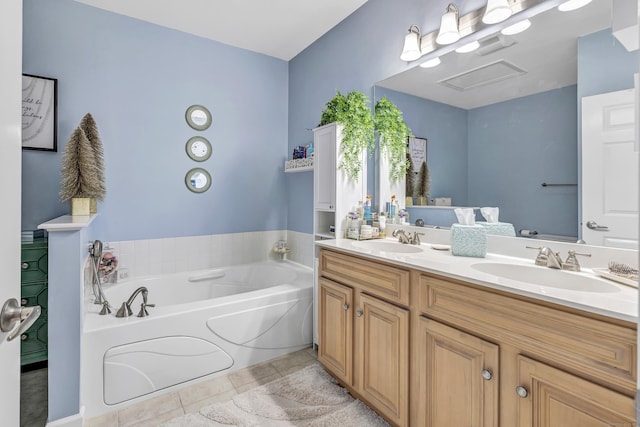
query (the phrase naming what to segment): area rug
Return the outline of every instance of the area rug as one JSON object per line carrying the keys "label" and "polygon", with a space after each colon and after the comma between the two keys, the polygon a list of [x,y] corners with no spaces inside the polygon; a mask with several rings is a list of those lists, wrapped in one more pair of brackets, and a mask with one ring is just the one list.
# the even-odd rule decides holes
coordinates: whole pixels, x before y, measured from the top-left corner
{"label": "area rug", "polygon": [[165,427],[256,426],[298,426],[311,427],[328,426],[363,427],[390,426],[364,403],[351,397],[320,365],[316,363],[282,378],[237,395],[230,401],[216,404],[203,408],[197,413],[184,415],[161,425]]}

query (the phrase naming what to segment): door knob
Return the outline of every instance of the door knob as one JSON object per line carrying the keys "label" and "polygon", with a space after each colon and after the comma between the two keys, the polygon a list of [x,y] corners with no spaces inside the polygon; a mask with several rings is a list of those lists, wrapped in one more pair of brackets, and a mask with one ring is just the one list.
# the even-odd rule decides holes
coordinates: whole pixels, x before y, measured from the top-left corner
{"label": "door knob", "polygon": [[[7,336],[7,341],[11,341],[17,336],[22,335],[39,317],[41,313],[41,306],[21,307],[16,299],[12,298],[5,302],[0,313],[0,331],[5,332],[13,331]],[[15,326],[19,323],[18,327]]]}
{"label": "door knob", "polygon": [[595,221],[588,221],[586,224],[587,228],[592,229],[590,230],[605,231],[609,231],[608,226],[602,226],[598,225]]}

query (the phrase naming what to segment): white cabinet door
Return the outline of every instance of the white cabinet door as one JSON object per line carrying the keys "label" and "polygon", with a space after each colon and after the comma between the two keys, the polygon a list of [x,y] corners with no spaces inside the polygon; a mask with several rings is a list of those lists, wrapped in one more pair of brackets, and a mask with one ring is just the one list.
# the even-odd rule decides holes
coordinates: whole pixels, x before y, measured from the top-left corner
{"label": "white cabinet door", "polygon": [[586,97],[582,98],[582,237],[588,244],[631,249],[638,249],[638,195],[639,190],[638,153],[635,142],[635,108],[634,89],[619,91]]}
{"label": "white cabinet door", "polygon": [[319,128],[314,131],[314,209],[326,211],[335,211],[336,195],[336,152],[337,127],[334,123],[323,127]]}
{"label": "white cabinet door", "polygon": [[[0,67],[0,130],[0,191],[4,207],[0,224],[0,308],[10,297],[20,301],[20,234],[21,212],[21,121],[22,43],[22,0],[2,0],[0,4],[0,56],[2,60]],[[0,402],[1,426],[19,427],[20,367],[20,338],[7,342],[8,333],[0,332]]]}

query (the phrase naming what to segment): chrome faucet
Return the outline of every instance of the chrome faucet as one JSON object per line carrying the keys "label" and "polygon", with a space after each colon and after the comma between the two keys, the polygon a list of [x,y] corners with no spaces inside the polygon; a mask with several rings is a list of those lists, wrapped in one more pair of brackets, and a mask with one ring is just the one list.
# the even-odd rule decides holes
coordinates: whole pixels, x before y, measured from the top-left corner
{"label": "chrome faucet", "polygon": [[539,250],[538,254],[535,260],[535,264],[540,266],[544,266],[555,269],[562,269],[562,260],[559,253],[555,252],[547,247],[534,247],[526,246],[527,249],[534,249]]}
{"label": "chrome faucet", "polygon": [[133,293],[126,302],[123,302],[122,305],[115,315],[119,318],[132,316],[131,306],[135,299],[139,294],[142,294],[143,302],[141,303],[141,307],[140,311],[136,317],[145,317],[149,315],[148,310],[147,312],[146,307],[155,307],[155,304],[147,304],[148,290],[146,287],[138,287]]}
{"label": "chrome faucet", "polygon": [[90,262],[92,273],[92,288],[95,298],[94,303],[103,306],[99,314],[104,315],[111,313],[111,306],[104,293],[102,286],[99,272],[99,268],[102,257],[103,249],[103,245],[100,240],[96,240],[89,246]]}
{"label": "chrome faucet", "polygon": [[421,243],[419,236],[422,235],[423,235],[424,237],[425,233],[420,233],[416,231],[413,234],[410,238],[410,242],[408,243],[415,245],[420,245]]}

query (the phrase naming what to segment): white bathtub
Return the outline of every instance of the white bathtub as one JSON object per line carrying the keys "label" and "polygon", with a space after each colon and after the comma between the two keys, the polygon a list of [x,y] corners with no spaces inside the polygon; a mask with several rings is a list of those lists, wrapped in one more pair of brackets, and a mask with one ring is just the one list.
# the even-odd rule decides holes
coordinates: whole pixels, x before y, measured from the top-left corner
{"label": "white bathtub", "polygon": [[[113,308],[113,314],[105,316],[98,315],[99,307],[87,298],[82,341],[82,403],[85,407],[85,417],[90,418],[170,390],[175,386],[220,375],[309,346],[312,342],[313,270],[287,261],[252,264],[150,277],[105,286],[105,293]],[[148,288],[148,303],[157,305],[147,308],[150,316],[142,318],[137,317],[142,301],[142,294],[131,305],[133,316],[125,318],[115,318],[115,312],[140,285]]]}

